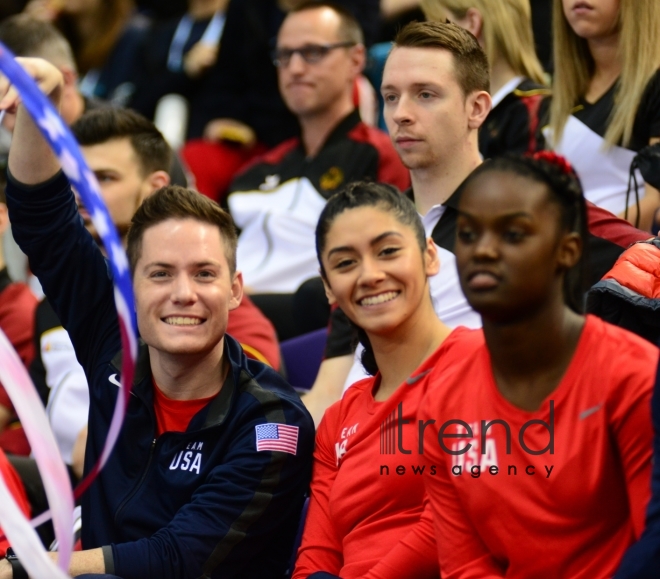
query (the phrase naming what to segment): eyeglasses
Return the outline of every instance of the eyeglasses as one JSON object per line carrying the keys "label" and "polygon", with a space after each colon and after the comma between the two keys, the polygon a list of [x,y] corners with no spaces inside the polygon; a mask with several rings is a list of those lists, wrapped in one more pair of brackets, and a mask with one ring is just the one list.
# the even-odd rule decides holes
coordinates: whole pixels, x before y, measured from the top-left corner
{"label": "eyeglasses", "polygon": [[327,45],[316,45],[312,44],[306,45],[300,48],[292,49],[275,49],[272,53],[272,60],[275,66],[279,68],[284,68],[288,66],[294,54],[298,53],[305,62],[309,64],[315,64],[319,62],[328,55],[329,52],[335,49],[354,46],[356,42],[343,42]]}

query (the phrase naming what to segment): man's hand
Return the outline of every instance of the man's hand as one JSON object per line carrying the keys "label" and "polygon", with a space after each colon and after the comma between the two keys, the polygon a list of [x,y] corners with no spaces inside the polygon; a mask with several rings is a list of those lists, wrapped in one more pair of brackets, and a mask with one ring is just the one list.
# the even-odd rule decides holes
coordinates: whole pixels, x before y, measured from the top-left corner
{"label": "man's hand", "polygon": [[[95,574],[101,574],[106,573],[105,565],[101,548],[73,552],[69,568],[69,575],[75,577],[79,575],[88,573]],[[11,565],[5,558],[0,561],[0,579],[13,579],[13,575]],[[48,555],[56,565],[58,558],[58,553],[49,551]]]}
{"label": "man's hand", "polygon": [[215,63],[218,55],[219,46],[198,42],[191,49],[185,56],[183,60],[183,69],[187,76],[194,79],[200,76]]}
{"label": "man's hand", "polygon": [[[64,85],[64,79],[62,73],[53,65],[44,59],[36,58],[27,58],[19,57],[15,59],[35,81],[42,92],[48,96],[56,107],[59,108],[62,90]],[[0,79],[0,110],[6,110],[8,114],[15,113],[20,103],[20,97],[14,86],[11,85],[6,77],[2,76]]]}
{"label": "man's hand", "polygon": [[[60,168],[58,160],[23,106],[19,106],[20,98],[15,88],[4,77],[0,79],[0,110],[5,110],[16,113],[16,121],[10,149],[8,167],[14,178],[26,185],[35,185],[46,181],[55,175]],[[36,82],[41,90],[50,98],[56,108],[59,108],[64,82],[63,77],[57,68],[43,59],[33,58],[16,58],[17,61]]]}
{"label": "man's hand", "polygon": [[256,143],[256,135],[252,128],[242,122],[232,119],[223,118],[213,120],[208,123],[204,131],[204,137],[208,140],[216,142],[224,140],[238,143],[246,147],[250,147]]}

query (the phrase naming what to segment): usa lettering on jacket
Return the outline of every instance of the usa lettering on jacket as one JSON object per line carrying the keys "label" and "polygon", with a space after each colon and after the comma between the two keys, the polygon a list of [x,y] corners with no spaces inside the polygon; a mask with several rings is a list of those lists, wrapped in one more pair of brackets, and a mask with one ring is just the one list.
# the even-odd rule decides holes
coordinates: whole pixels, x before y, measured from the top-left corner
{"label": "usa lettering on jacket", "polygon": [[192,442],[187,445],[186,450],[182,450],[175,454],[169,468],[171,470],[175,470],[179,469],[184,471],[200,473],[202,459],[202,455],[201,451],[203,446],[203,442]]}

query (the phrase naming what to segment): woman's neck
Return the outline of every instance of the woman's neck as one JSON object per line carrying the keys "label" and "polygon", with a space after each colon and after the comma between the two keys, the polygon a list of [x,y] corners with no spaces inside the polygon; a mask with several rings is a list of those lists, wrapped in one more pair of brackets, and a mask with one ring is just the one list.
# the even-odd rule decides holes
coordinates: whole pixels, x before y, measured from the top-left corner
{"label": "woman's neck", "polygon": [[440,345],[449,334],[451,330],[441,322],[434,312],[430,297],[424,301],[429,303],[419,309],[403,324],[395,331],[386,336],[368,335],[381,376],[379,388],[374,397],[378,401],[387,400],[396,390]]}
{"label": "woman's neck", "polygon": [[525,320],[510,324],[496,324],[484,319],[484,333],[488,349],[490,353],[493,373],[499,390],[505,398],[515,405],[528,410],[536,410],[550,393],[557,387],[572,358],[586,319],[572,311],[561,302],[539,311]]}
{"label": "woman's neck", "polygon": [[588,102],[592,103],[598,100],[614,83],[620,75],[622,68],[619,51],[619,34],[615,34],[605,38],[589,40],[588,43],[590,52],[594,62],[594,72],[590,80],[588,89],[585,98]]}
{"label": "woman's neck", "polygon": [[514,78],[518,76],[505,59],[501,58],[496,58],[491,67],[490,76],[490,91],[491,95],[495,95],[498,91]]}

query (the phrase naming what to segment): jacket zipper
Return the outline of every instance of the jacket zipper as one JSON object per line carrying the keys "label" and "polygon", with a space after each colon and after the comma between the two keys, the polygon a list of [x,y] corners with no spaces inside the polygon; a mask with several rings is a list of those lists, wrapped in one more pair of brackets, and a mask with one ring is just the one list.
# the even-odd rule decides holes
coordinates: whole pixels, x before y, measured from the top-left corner
{"label": "jacket zipper", "polygon": [[127,498],[121,503],[116,512],[114,517],[115,523],[118,523],[118,519],[122,511],[130,500],[134,497],[142,485],[146,477],[150,467],[153,457],[156,444],[156,440],[155,437],[152,441],[149,452],[148,460],[144,471],[138,483],[134,488]]}

